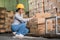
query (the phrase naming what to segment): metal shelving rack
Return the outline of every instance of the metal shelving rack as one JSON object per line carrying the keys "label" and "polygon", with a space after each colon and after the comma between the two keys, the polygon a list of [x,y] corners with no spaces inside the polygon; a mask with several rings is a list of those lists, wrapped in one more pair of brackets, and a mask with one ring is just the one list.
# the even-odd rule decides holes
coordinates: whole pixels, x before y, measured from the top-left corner
{"label": "metal shelving rack", "polygon": [[[48,32],[48,25],[47,27],[48,23],[47,25],[47,20],[52,19],[50,20],[55,20],[55,29],[54,34],[60,35],[60,33],[58,31],[58,27],[60,27],[58,23],[58,19],[60,19],[60,16],[56,16],[52,17],[46,18],[45,23],[45,32],[46,34],[51,32]],[[54,24],[53,23],[53,25],[54,25]],[[60,30],[59,29],[59,31],[60,31]]]}

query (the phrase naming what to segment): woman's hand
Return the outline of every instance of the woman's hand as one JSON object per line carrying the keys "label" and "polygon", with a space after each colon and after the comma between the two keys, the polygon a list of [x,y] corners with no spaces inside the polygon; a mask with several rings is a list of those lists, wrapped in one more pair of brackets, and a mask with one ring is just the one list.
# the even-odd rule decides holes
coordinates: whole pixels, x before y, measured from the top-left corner
{"label": "woman's hand", "polygon": [[34,19],[36,17],[34,16],[28,19],[29,20]]}
{"label": "woman's hand", "polygon": [[32,19],[36,17],[34,16],[30,18],[32,18]]}

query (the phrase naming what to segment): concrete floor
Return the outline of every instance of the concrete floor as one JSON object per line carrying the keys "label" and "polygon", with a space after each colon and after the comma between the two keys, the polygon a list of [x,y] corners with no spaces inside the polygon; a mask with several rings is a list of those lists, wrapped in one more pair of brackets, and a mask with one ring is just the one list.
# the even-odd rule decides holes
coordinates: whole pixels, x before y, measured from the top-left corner
{"label": "concrete floor", "polygon": [[14,35],[11,33],[5,33],[1,34],[0,32],[0,40],[60,40],[60,38],[50,38],[38,37],[26,38],[20,39],[11,37]]}

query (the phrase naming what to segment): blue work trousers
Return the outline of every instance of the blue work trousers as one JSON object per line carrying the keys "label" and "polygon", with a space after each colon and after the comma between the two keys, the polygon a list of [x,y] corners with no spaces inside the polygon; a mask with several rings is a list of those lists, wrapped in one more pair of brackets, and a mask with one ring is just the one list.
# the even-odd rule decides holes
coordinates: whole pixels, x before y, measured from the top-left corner
{"label": "blue work trousers", "polygon": [[12,32],[16,32],[16,34],[21,34],[26,35],[29,31],[26,27],[26,23],[22,23],[18,25],[11,25]]}

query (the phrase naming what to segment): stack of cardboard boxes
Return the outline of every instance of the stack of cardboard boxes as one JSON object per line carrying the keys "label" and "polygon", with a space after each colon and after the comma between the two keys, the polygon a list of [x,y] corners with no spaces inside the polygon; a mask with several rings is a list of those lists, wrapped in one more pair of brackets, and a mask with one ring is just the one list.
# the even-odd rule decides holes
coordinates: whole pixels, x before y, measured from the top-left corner
{"label": "stack of cardboard boxes", "polygon": [[35,13],[48,12],[55,14],[56,12],[57,0],[30,0],[28,1],[29,3],[29,17],[33,16]]}
{"label": "stack of cardboard boxes", "polygon": [[33,16],[35,13],[39,13],[44,11],[44,0],[30,0],[28,1],[29,5],[29,17]]}
{"label": "stack of cardboard boxes", "polygon": [[11,31],[11,25],[13,21],[14,12],[12,11],[8,12],[6,12],[6,14],[5,18],[6,16],[5,21],[5,25],[7,33],[9,31]]}
{"label": "stack of cardboard boxes", "polygon": [[5,8],[0,8],[0,32],[7,32],[11,31],[11,25],[13,21],[14,12],[13,11],[7,12]]}
{"label": "stack of cardboard boxes", "polygon": [[[30,33],[40,36],[38,35],[41,35],[45,34],[45,18],[50,17],[51,17],[51,14],[49,13],[40,13],[42,14],[38,13],[36,14],[34,19],[30,20],[29,25],[30,29]],[[53,24],[52,20],[48,20],[47,23],[48,23],[47,27],[48,25],[48,31],[53,31],[54,29],[52,24]]]}
{"label": "stack of cardboard boxes", "polygon": [[5,27],[5,15],[6,11],[5,13],[6,9],[4,8],[0,8],[0,32],[5,32],[6,31],[4,25]]}

